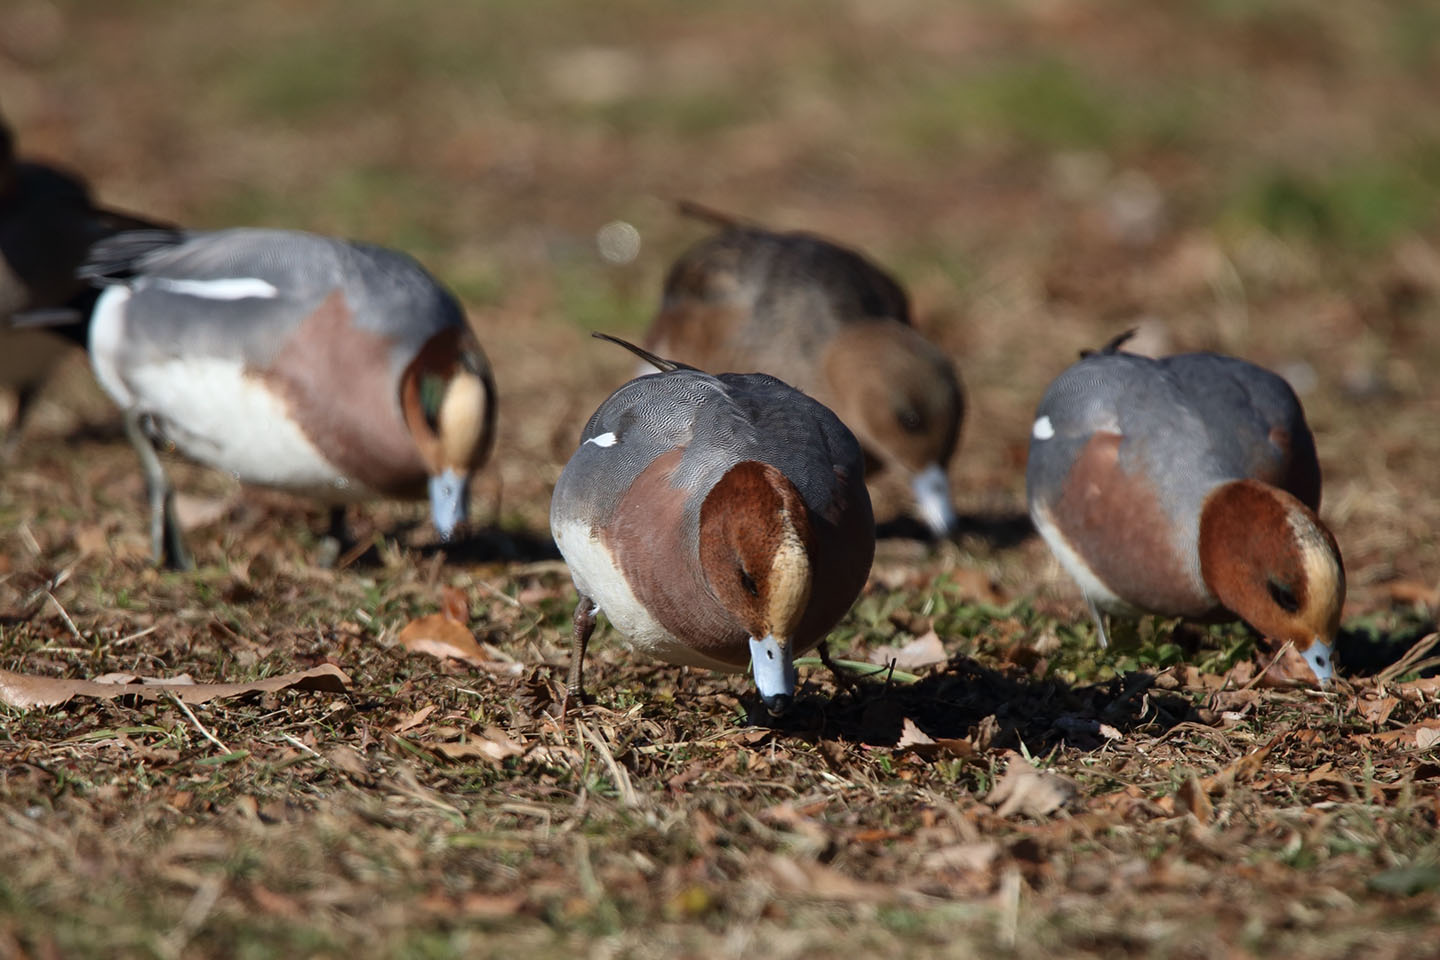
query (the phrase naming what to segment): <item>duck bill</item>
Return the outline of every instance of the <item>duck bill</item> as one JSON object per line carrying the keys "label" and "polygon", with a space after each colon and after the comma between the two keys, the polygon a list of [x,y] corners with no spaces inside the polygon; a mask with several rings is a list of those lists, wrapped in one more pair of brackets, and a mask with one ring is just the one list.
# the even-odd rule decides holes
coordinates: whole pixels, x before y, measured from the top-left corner
{"label": "duck bill", "polygon": [[919,516],[936,537],[948,537],[955,529],[957,518],[951,498],[947,473],[940,464],[932,464],[915,474],[911,481],[911,489]]}
{"label": "duck bill", "polygon": [[1302,651],[1301,655],[1310,667],[1316,678],[1320,687],[1325,688],[1333,677],[1334,660],[1333,655],[1333,645],[1329,641],[1316,637],[1308,648]]}
{"label": "duck bill", "polygon": [[761,700],[771,717],[778,717],[785,713],[793,701],[796,682],[796,672],[792,657],[792,648],[789,639],[779,640],[771,633],[761,639],[751,638],[752,671]]}
{"label": "duck bill", "polygon": [[459,525],[465,521],[468,513],[468,478],[451,467],[429,478],[429,495],[433,522],[442,539],[450,540]]}

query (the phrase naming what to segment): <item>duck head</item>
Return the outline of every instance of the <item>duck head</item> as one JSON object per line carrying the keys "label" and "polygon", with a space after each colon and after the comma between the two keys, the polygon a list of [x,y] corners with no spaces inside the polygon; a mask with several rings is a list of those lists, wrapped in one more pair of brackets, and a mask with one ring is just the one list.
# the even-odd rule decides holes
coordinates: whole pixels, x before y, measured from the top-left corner
{"label": "duck head", "polygon": [[796,677],[793,660],[799,627],[809,605],[812,587],[811,532],[807,509],[797,489],[780,470],[768,464],[748,460],[733,466],[711,489],[701,506],[699,532],[700,564],[711,591],[749,635],[753,674],[762,701],[772,717],[784,713],[793,700]]}
{"label": "duck head", "polygon": [[428,489],[433,521],[442,538],[448,540],[468,515],[469,481],[488,458],[494,443],[496,414],[495,387],[490,367],[473,334],[465,327],[448,327],[430,338],[407,366],[401,379],[400,400],[406,424],[429,474]]}
{"label": "duck head", "polygon": [[1333,675],[1333,650],[1346,591],[1343,564],[1336,540],[1311,509],[1289,493],[1259,481],[1248,479],[1224,483],[1207,495],[1200,518],[1199,549],[1202,578],[1223,605],[1268,637],[1289,642],[1304,658],[1323,687]]}

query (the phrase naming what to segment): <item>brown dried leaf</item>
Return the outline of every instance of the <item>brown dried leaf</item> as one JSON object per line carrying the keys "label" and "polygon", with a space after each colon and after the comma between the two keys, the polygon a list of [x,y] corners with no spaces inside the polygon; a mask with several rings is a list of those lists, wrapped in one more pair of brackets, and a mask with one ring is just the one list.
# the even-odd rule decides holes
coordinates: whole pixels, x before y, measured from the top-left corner
{"label": "brown dried leaf", "polygon": [[470,617],[469,602],[465,593],[458,589],[447,585],[441,587],[441,612],[447,617],[463,625],[468,624]]}
{"label": "brown dried leaf", "polygon": [[114,699],[123,696],[137,696],[146,700],[158,700],[171,693],[187,704],[201,704],[213,700],[290,689],[344,693],[351,682],[349,676],[332,664],[323,664],[312,669],[245,683],[196,683],[187,676],[171,679],[149,678],[133,678],[128,682],[116,682],[40,677],[0,670],[0,701],[19,709],[62,704],[75,697]]}
{"label": "brown dried leaf", "polygon": [[1433,697],[1440,693],[1440,675],[1403,683],[1394,684],[1389,687],[1408,703],[1425,703],[1428,697]]}
{"label": "brown dried leaf", "polygon": [[901,732],[895,746],[898,750],[910,747],[926,747],[935,745],[936,741],[921,730],[909,717],[905,717],[902,722]]}
{"label": "brown dried leaf", "polygon": [[1011,759],[1004,775],[986,798],[986,802],[995,807],[997,815],[1004,817],[1020,814],[1039,819],[1045,818],[1071,803],[1079,794],[1079,787],[1074,781],[1049,771],[1041,771],[1022,757],[1016,756]]}
{"label": "brown dried leaf", "polygon": [[1357,711],[1364,720],[1374,725],[1378,726],[1387,722],[1392,712],[1401,703],[1397,697],[1385,696],[1374,699],[1366,699],[1360,700],[1357,706]]}
{"label": "brown dried leaf", "polygon": [[409,622],[401,631],[398,637],[399,643],[412,653],[423,653],[442,659],[455,659],[477,667],[488,662],[473,633],[466,625],[442,613],[438,613],[417,618]]}
{"label": "brown dried leaf", "polygon": [[1194,816],[1202,825],[1210,823],[1213,812],[1213,806],[1205,790],[1193,774],[1182,784],[1177,793],[1176,800],[1183,809]]}
{"label": "brown dried leaf", "polygon": [[1001,852],[998,844],[992,841],[979,841],[946,846],[926,854],[922,861],[926,870],[936,871],[948,869],[969,872],[975,872],[987,870],[993,865]]}
{"label": "brown dried leaf", "polygon": [[850,902],[891,900],[895,894],[893,888],[877,884],[866,883],[845,875],[836,869],[811,860],[794,859],[775,853],[768,859],[767,870],[776,889],[784,894],[818,900]]}
{"label": "brown dried leaf", "polygon": [[1280,734],[1263,746],[1234,760],[1219,772],[1201,781],[1207,793],[1212,795],[1223,793],[1235,784],[1252,780],[1261,770],[1266,759],[1284,736]]}
{"label": "brown dried leaf", "polygon": [[1421,750],[1428,750],[1440,743],[1440,728],[1426,726],[1416,730],[1415,735],[1416,747]]}
{"label": "brown dried leaf", "polygon": [[948,661],[948,656],[937,633],[932,629],[922,636],[901,647],[881,646],[874,649],[868,658],[871,663],[887,665],[893,661],[897,670],[908,671]]}
{"label": "brown dried leaf", "polygon": [[483,734],[462,742],[425,743],[423,745],[453,760],[479,757],[497,763],[509,757],[521,755],[525,752],[525,748],[496,727],[487,727]]}
{"label": "brown dried leaf", "polygon": [[1424,606],[1433,609],[1440,605],[1440,591],[1433,585],[1413,580],[1399,580],[1387,584],[1386,590],[1392,602],[1410,606]]}
{"label": "brown dried leaf", "polygon": [[396,733],[402,733],[419,725],[427,719],[436,709],[435,704],[430,704],[416,711],[396,725],[394,729]]}

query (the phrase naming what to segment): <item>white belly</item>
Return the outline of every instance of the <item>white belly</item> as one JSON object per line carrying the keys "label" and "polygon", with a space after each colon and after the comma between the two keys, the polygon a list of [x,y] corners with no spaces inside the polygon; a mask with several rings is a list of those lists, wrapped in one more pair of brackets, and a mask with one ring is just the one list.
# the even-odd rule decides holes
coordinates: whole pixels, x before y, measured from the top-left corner
{"label": "white belly", "polygon": [[363,498],[371,494],[339,472],[290,418],[288,408],[263,383],[245,374],[240,363],[231,360],[169,360],[130,370],[126,379],[137,399],[138,408],[155,416],[166,436],[187,456],[226,472],[243,482],[294,490],[324,499],[343,500]]}
{"label": "white belly", "polygon": [[582,521],[552,525],[552,534],[569,568],[578,591],[593,600],[619,632],[625,636],[633,648],[647,655],[672,664],[687,665],[728,672],[740,672],[743,668],[704,657],[672,636],[636,597],[597,531]]}

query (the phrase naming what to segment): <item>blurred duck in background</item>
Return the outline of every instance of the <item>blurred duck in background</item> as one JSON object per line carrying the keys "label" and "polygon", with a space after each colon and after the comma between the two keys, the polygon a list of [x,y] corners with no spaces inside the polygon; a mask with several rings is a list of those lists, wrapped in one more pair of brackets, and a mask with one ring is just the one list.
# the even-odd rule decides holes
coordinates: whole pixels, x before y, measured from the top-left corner
{"label": "blurred duck in background", "polygon": [[746,224],[696,204],[683,203],[680,211],[718,226],[720,231],[687,250],[669,269],[659,310],[644,342],[649,350],[704,369],[773,374],[832,409],[855,435],[864,449],[869,477],[883,472],[903,478],[910,490],[916,512],[936,538],[951,535],[957,522],[946,471],[960,438],[964,404],[960,380],[952,362],[912,326],[907,294],[888,274],[856,252],[808,233],[779,233]]}
{"label": "blurred duck in background", "polygon": [[107,238],[93,248],[81,274],[101,289],[89,328],[89,349],[97,380],[124,412],[127,432],[143,463],[151,511],[151,538],[155,561],[182,568],[191,564],[173,508],[172,490],[154,446],[170,442],[185,455],[249,483],[296,492],[331,506],[332,534],[343,530],[344,504],[378,497],[429,498],[435,528],[447,540],[466,518],[470,479],[488,458],[495,436],[496,393],[490,367],[456,298],[410,256],[389,249],[293,231],[235,228],[216,232],[134,231]]}
{"label": "blurred duck in background", "polygon": [[13,454],[36,395],[60,360],[75,346],[85,344],[85,322],[96,293],[75,274],[93,243],[120,230],[159,226],[141,218],[95,206],[83,181],[53,166],[18,160],[11,131],[0,119],[0,386],[16,394],[15,411],[2,449],[6,458]]}

